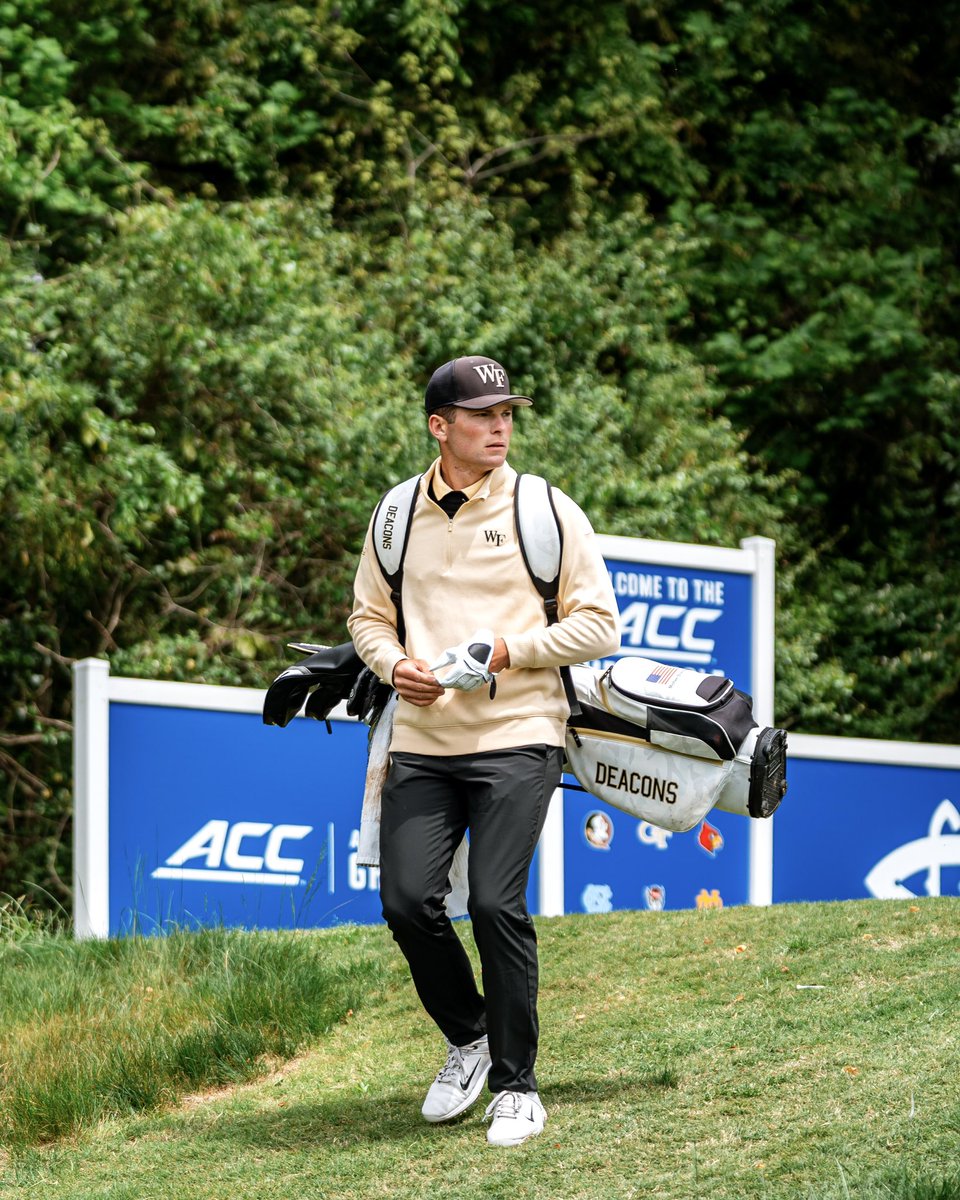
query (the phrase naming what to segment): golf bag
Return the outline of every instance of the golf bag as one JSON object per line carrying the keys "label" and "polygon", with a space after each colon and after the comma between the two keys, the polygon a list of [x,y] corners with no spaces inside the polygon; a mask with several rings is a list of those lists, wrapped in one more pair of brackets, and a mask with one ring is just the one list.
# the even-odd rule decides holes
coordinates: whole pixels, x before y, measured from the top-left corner
{"label": "golf bag", "polygon": [[570,668],[581,711],[568,720],[566,740],[567,767],[585,791],[628,813],[665,829],[679,832],[691,829],[713,807],[757,819],[771,816],[786,792],[786,731],[760,727],[753,717],[751,699],[728,679],[661,664],[645,658],[633,657],[619,660],[605,670],[582,666]]}

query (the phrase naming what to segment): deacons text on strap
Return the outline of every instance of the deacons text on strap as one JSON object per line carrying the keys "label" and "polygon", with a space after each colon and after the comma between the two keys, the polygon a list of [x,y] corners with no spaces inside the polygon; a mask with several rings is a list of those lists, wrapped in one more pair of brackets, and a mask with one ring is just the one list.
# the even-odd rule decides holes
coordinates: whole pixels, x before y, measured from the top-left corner
{"label": "deacons text on strap", "polygon": [[[550,485],[546,479],[532,474],[519,474],[516,483],[514,509],[515,525],[522,557],[532,582],[544,604],[548,627],[559,620],[558,597],[563,545],[563,531],[553,503]],[[381,571],[391,591],[391,599],[396,608],[398,639],[402,644],[405,640],[405,625],[402,610],[403,564],[422,476],[416,475],[398,484],[385,493],[376,509],[373,525],[373,544]],[[568,669],[561,666],[560,671],[571,713],[575,715],[581,711]]]}
{"label": "deacons text on strap", "polygon": [[401,603],[403,564],[421,477],[417,475],[394,486],[382,498],[375,513],[373,525],[373,541],[378,563],[391,592],[391,599],[396,608],[398,640],[403,644],[405,640],[405,627]]}

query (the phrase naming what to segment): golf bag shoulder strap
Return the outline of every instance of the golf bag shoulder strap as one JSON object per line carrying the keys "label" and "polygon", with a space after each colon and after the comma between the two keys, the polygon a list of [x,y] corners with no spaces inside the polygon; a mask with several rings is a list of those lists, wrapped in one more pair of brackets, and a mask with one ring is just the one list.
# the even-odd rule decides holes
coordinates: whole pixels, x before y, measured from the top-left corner
{"label": "golf bag shoulder strap", "polygon": [[563,532],[554,506],[550,485],[546,479],[532,474],[520,474],[517,478],[515,493],[515,522],[520,549],[530,577],[546,606],[552,604],[555,612],[562,556]]}
{"label": "golf bag shoulder strap", "polygon": [[[558,596],[564,534],[553,501],[551,488],[547,480],[537,475],[522,474],[517,477],[514,506],[515,523],[520,550],[531,580],[544,603],[548,626],[558,621]],[[417,475],[401,482],[386,492],[379,502],[373,521],[373,544],[380,569],[391,591],[391,599],[396,608],[399,640],[404,641],[405,628],[402,612],[403,564],[422,476]],[[574,715],[580,710],[568,667],[561,670],[566,696]]]}
{"label": "golf bag shoulder strap", "polygon": [[[544,603],[548,626],[558,622],[558,595],[563,546],[563,531],[553,500],[551,486],[545,478],[531,474],[520,474],[517,479],[515,491],[515,521],[519,545],[530,577]],[[580,715],[580,706],[570,673],[569,667],[561,667],[560,672],[571,715]]]}
{"label": "golf bag shoulder strap", "polygon": [[403,566],[415,506],[417,501],[421,476],[417,475],[397,484],[386,492],[378,504],[372,524],[372,539],[379,567],[391,591],[391,599],[396,609],[399,641],[404,642],[405,628],[401,605]]}

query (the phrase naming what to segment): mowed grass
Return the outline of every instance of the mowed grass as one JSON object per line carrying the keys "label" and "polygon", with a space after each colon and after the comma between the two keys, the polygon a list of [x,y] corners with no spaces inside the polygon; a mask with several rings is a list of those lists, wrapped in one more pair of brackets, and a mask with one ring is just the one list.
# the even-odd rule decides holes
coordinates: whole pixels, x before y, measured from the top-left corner
{"label": "mowed grass", "polygon": [[[399,956],[382,927],[290,935],[292,943],[317,947],[317,957],[331,969],[364,963],[372,970],[365,995],[307,1038],[300,1056],[258,1079],[169,1100],[143,1114],[105,1116],[48,1145],[12,1145],[0,1169],[0,1195],[58,1200],[353,1198],[556,1198],[560,1200],[727,1197],[814,1200],[960,1200],[960,899],[934,898],[708,911],[574,916],[538,921],[542,963],[540,1087],[549,1115],[544,1136],[512,1151],[486,1147],[481,1103],[451,1126],[430,1127],[418,1115],[423,1093],[442,1057],[440,1038],[421,1012]],[[70,971],[91,986],[121,947],[71,947]],[[256,946],[279,935],[235,934],[256,962]],[[5,1087],[11,1087],[9,1030],[3,1052]],[[24,1016],[20,1036],[41,1025]],[[143,944],[161,956],[168,952],[160,941]]]}

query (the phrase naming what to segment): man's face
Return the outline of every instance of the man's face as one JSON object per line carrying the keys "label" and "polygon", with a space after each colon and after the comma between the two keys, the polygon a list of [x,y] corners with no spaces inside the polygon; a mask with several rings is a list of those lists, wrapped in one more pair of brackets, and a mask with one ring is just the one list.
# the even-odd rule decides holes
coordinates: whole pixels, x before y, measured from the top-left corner
{"label": "man's face", "polygon": [[430,429],[439,442],[444,462],[456,468],[458,472],[480,476],[503,464],[507,456],[513,428],[513,404],[503,402],[482,410],[459,409],[452,424],[436,414],[430,420]]}

